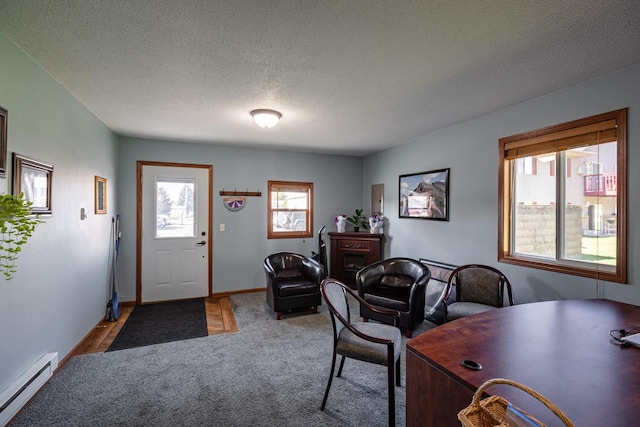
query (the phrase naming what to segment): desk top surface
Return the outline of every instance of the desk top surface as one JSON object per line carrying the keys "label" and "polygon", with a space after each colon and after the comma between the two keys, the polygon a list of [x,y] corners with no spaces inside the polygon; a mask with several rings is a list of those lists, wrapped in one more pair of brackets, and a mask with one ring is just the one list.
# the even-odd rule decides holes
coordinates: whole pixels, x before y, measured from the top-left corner
{"label": "desk top surface", "polygon": [[[606,300],[566,300],[523,304],[490,311],[447,323],[408,341],[407,349],[474,392],[485,381],[492,378],[508,378],[532,388],[553,402],[577,425],[634,425],[640,418],[640,347],[619,347],[609,334],[610,330],[640,328],[640,307]],[[491,387],[487,392],[502,396],[527,410],[543,421],[559,421],[543,405],[514,387],[500,385]],[[481,363],[483,369],[475,371],[459,365],[462,358]],[[548,416],[538,416],[545,411]]]}

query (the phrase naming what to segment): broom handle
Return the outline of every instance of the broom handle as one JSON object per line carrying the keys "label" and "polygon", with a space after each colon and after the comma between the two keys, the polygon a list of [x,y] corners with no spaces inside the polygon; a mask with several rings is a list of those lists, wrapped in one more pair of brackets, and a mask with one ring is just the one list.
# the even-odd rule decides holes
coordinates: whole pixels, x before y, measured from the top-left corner
{"label": "broom handle", "polygon": [[119,213],[116,217],[114,225],[114,250],[113,273],[113,292],[116,292],[116,279],[118,259],[119,255],[120,233],[120,218]]}

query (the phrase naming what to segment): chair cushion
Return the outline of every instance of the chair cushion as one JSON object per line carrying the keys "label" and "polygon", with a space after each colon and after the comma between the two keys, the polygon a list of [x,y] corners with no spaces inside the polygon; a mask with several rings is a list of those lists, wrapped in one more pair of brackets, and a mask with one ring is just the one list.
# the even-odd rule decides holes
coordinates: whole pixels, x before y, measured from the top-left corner
{"label": "chair cushion", "polygon": [[380,287],[393,287],[395,288],[400,287],[410,287],[414,283],[414,279],[410,276],[402,274],[383,274],[380,279]]}
{"label": "chair cushion", "polygon": [[374,288],[364,295],[364,300],[369,303],[376,306],[389,308],[403,312],[409,311],[409,307],[410,287],[399,287],[381,286],[378,288]]}
{"label": "chair cushion", "polygon": [[275,273],[277,279],[289,279],[302,277],[303,275],[301,271],[297,269],[283,269],[281,270],[276,270]]}
{"label": "chair cushion", "polygon": [[277,284],[278,294],[281,297],[288,297],[308,294],[319,293],[319,288],[318,284],[305,279],[289,279],[291,280],[282,281]]}
{"label": "chair cushion", "polygon": [[491,310],[496,309],[496,307],[488,305],[476,303],[468,302],[456,302],[449,305],[447,309],[447,320],[451,321],[459,318]]}
{"label": "chair cushion", "polygon": [[[339,333],[338,342],[336,346],[336,352],[344,356],[382,365],[387,365],[387,345],[375,343],[362,339],[356,335],[347,328],[343,328]],[[352,324],[357,330],[367,335],[385,339],[392,340],[394,344],[394,362],[398,360],[401,351],[402,343],[401,331],[396,327],[389,325],[367,322],[357,322]]]}

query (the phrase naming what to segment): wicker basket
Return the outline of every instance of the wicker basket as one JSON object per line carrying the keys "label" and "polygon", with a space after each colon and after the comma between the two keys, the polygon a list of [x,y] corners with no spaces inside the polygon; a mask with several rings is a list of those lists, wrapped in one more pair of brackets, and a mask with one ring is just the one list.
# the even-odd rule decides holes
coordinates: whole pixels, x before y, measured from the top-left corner
{"label": "wicker basket", "polygon": [[[485,389],[492,385],[501,384],[511,385],[524,391],[536,398],[548,408],[568,427],[574,427],[574,425],[568,418],[559,408],[546,398],[538,393],[534,390],[516,382],[508,379],[496,378],[487,381],[480,386],[474,394],[471,404],[467,407],[458,413],[458,418],[461,422],[463,427],[480,427],[511,426],[507,421],[507,407],[510,402],[499,396],[493,396],[480,400]],[[526,413],[525,414],[530,418],[541,426],[545,425]],[[518,408],[519,411],[524,412]]]}

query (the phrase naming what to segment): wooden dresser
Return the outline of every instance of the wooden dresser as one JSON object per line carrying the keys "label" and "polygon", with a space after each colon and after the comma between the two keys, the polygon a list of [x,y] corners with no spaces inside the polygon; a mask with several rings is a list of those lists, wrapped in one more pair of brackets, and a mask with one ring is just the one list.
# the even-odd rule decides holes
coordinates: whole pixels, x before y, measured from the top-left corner
{"label": "wooden dresser", "polygon": [[384,234],[372,234],[368,232],[346,232],[342,233],[334,232],[329,233],[330,239],[330,277],[334,278],[346,284],[352,288],[356,288],[355,275],[360,269],[375,262],[383,259],[384,245]]}

